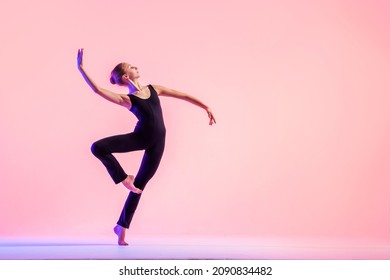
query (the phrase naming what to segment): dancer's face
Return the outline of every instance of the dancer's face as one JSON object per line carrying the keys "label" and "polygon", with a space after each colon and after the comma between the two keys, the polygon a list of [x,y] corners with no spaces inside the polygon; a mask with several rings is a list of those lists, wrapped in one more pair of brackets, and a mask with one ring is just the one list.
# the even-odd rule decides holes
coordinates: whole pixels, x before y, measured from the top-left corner
{"label": "dancer's face", "polygon": [[125,70],[125,75],[124,73],[125,78],[131,79],[133,82],[136,78],[137,79],[140,77],[138,69],[136,66],[126,63],[124,67],[125,67],[124,72]]}

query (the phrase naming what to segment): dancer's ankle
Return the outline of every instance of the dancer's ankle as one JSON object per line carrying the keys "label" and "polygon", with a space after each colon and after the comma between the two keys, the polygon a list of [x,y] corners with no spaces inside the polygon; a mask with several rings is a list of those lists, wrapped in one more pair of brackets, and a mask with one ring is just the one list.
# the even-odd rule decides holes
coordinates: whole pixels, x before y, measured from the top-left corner
{"label": "dancer's ankle", "polygon": [[142,193],[142,190],[138,188],[134,185],[134,176],[132,175],[128,175],[125,180],[122,181],[122,184],[129,190],[133,192],[138,194]]}

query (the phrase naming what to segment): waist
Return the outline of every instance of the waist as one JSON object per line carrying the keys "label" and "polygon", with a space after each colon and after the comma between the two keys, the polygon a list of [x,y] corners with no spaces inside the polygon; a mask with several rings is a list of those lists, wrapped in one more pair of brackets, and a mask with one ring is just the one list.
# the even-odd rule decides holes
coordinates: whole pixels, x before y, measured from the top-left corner
{"label": "waist", "polygon": [[141,132],[151,134],[165,134],[166,130],[165,126],[163,122],[155,123],[146,122],[138,121],[134,129],[135,132]]}

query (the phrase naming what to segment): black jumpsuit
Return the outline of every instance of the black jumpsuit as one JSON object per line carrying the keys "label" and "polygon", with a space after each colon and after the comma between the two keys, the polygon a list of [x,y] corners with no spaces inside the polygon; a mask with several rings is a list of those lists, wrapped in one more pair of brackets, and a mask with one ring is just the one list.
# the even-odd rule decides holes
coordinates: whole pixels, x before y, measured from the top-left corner
{"label": "black jumpsuit", "polygon": [[[132,104],[130,111],[137,117],[138,121],[134,130],[132,133],[108,137],[95,142],[91,148],[92,153],[103,163],[114,182],[117,184],[126,179],[127,175],[112,153],[120,153],[141,150],[145,150],[141,165],[133,183],[139,189],[143,190],[148,182],[154,175],[160,163],[164,150],[166,133],[160,101],[156,92],[152,85],[149,84],[150,98],[143,99],[131,94],[128,94]],[[125,228],[129,228],[131,221],[140,199],[141,194],[130,192],[128,196],[117,224]]]}

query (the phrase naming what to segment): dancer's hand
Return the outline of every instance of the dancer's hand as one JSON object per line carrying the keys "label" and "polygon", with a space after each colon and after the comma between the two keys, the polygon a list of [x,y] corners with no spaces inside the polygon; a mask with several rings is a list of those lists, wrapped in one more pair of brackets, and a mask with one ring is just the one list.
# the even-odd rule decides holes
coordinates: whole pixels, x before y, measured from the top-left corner
{"label": "dancer's hand", "polygon": [[79,69],[81,69],[83,66],[83,48],[82,48],[78,50],[77,63]]}
{"label": "dancer's hand", "polygon": [[216,125],[216,121],[210,108],[208,107],[207,106],[206,110],[208,114],[209,120],[210,118],[209,125],[212,125],[214,122]]}

